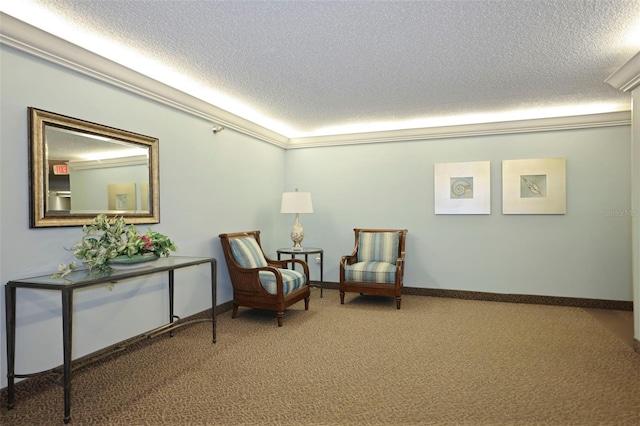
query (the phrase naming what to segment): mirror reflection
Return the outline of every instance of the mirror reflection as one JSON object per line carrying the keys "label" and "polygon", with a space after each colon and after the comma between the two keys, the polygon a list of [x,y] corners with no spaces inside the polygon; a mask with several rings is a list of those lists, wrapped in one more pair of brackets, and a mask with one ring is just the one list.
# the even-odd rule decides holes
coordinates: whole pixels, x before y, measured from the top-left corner
{"label": "mirror reflection", "polygon": [[159,223],[158,179],[157,164],[158,140],[153,138],[35,109],[30,107],[31,154],[32,186],[32,227],[83,225],[100,213],[124,216],[129,223]]}

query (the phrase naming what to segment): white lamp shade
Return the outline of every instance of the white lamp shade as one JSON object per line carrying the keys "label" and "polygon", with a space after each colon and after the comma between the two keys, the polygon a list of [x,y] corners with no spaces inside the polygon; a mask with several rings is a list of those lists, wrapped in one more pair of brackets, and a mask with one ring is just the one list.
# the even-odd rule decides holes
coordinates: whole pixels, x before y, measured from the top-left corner
{"label": "white lamp shade", "polygon": [[286,192],[282,194],[281,213],[313,213],[313,210],[311,196],[309,192]]}

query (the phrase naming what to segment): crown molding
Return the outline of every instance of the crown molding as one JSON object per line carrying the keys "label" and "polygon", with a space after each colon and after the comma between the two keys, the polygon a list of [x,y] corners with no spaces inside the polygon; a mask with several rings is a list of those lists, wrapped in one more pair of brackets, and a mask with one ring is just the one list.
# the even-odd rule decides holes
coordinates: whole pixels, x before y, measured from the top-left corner
{"label": "crown molding", "polygon": [[109,84],[209,121],[281,147],[286,147],[288,138],[254,123],[160,82],[87,50],[8,15],[0,12],[0,43],[47,61],[75,71]]}
{"label": "crown molding", "polygon": [[[195,116],[285,149],[421,140],[515,133],[626,125],[631,123],[630,111],[552,118],[461,125],[337,135],[296,138],[289,138],[144,75],[37,28],[0,11],[0,43],[42,59]],[[628,81],[640,82],[640,53],[619,70],[623,75],[634,74]],[[635,70],[635,74],[627,70],[627,66]]]}
{"label": "crown molding", "polygon": [[302,148],[356,144],[437,139],[477,136],[549,131],[629,125],[631,124],[631,111],[619,111],[607,113],[562,117],[521,120],[437,127],[351,134],[347,135],[324,136],[289,139],[288,148]]}
{"label": "crown molding", "polygon": [[624,92],[630,91],[636,88],[640,83],[640,52],[635,55],[621,67],[612,74],[606,79],[604,81],[613,87]]}

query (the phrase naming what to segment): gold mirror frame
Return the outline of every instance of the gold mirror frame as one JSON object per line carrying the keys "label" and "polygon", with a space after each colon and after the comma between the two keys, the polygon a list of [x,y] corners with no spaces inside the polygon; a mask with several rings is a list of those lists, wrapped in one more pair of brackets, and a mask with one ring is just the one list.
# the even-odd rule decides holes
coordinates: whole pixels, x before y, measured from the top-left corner
{"label": "gold mirror frame", "polygon": [[[79,226],[90,223],[94,217],[101,213],[124,217],[128,224],[152,224],[160,222],[159,192],[159,139],[29,107],[28,111],[29,137],[30,228],[70,226]],[[78,188],[87,185],[86,192],[99,199],[97,203],[78,209],[71,208],[74,198],[74,191],[57,190],[52,194],[54,170],[63,175],[67,174],[70,181],[75,177]],[[104,150],[135,151],[136,155],[116,159],[78,160],[79,156],[98,150]],[[104,169],[101,173],[94,172],[90,183],[82,183],[82,173],[72,170]],[[136,167],[137,181],[120,182],[132,167]],[[68,198],[69,207],[56,207],[50,198]],[[55,151],[58,158],[50,158],[49,153]],[[98,180],[98,174],[103,181]],[[146,181],[142,176],[146,174]],[[101,162],[100,166],[94,165]]]}

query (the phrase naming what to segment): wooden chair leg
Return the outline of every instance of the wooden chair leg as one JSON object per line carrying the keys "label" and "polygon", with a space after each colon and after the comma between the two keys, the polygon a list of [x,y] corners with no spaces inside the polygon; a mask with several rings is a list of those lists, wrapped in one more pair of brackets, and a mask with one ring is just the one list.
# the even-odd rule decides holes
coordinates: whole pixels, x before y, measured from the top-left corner
{"label": "wooden chair leg", "polygon": [[236,318],[238,311],[238,305],[234,303],[233,306],[232,315],[232,319],[235,318]]}
{"label": "wooden chair leg", "polygon": [[309,302],[310,298],[308,297],[306,298],[305,299],[305,310],[308,310],[309,308]]}
{"label": "wooden chair leg", "polygon": [[340,300],[341,304],[344,304],[345,293],[346,292],[342,291],[340,293]]}
{"label": "wooden chair leg", "polygon": [[278,326],[281,327],[283,326],[283,322],[284,312],[283,313],[282,311],[277,313],[277,318]]}
{"label": "wooden chair leg", "polygon": [[401,296],[397,297],[396,296],[396,301],[397,309],[400,309],[401,307]]}

